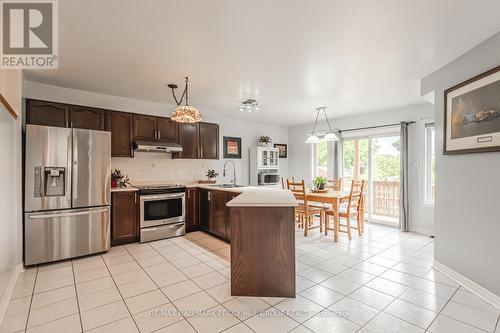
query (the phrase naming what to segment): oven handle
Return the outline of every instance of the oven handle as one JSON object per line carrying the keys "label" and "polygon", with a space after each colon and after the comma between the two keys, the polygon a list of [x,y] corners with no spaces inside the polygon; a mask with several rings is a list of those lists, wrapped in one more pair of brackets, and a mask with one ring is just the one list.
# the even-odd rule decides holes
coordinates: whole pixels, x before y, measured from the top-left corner
{"label": "oven handle", "polygon": [[176,194],[171,194],[153,195],[140,195],[141,202],[142,201],[146,201],[162,199],[182,198],[186,196],[185,195],[184,193],[174,193]]}

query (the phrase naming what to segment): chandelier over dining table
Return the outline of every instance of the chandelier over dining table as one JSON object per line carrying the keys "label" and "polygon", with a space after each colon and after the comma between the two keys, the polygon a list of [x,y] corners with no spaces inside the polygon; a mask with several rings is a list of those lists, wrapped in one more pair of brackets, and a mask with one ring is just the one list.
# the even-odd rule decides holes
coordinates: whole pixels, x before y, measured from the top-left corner
{"label": "chandelier over dining table", "polygon": [[[312,131],[309,135],[305,143],[311,144],[315,144],[320,143],[320,135],[324,141],[336,141],[340,139],[340,135],[339,130],[332,128],[331,124],[326,113],[327,106],[324,106],[315,108],[316,116]],[[329,129],[325,131],[324,129],[319,131],[316,129],[318,120],[320,113],[324,114]]]}

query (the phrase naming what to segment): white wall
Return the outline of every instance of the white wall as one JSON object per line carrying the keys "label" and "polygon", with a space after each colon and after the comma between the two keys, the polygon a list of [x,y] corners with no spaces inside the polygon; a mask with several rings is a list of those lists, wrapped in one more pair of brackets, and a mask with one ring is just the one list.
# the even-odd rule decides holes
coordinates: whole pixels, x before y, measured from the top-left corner
{"label": "white wall", "polygon": [[[410,163],[409,167],[410,211],[410,230],[416,232],[427,235],[433,235],[434,221],[434,209],[423,205],[421,198],[421,191],[423,188],[423,182],[421,168],[423,165],[420,148],[423,143],[423,138],[420,133],[418,124],[410,125],[409,134],[409,159]],[[433,118],[434,110],[431,104],[426,103],[418,105],[380,112],[364,114],[359,116],[342,118],[331,119],[332,126],[341,129],[346,129],[397,123],[401,121],[419,120],[429,118]],[[312,129],[313,123],[306,125],[302,125],[289,128],[289,175],[299,179],[310,180],[312,173],[312,166],[309,160],[311,145],[303,143]],[[318,123],[318,129],[327,129],[326,122]]]}
{"label": "white wall", "polygon": [[[112,158],[112,167],[121,169],[130,176],[132,181],[136,183],[151,182],[170,182],[191,183],[204,178],[207,169],[212,168],[220,173],[219,181],[228,182],[232,176],[232,166],[228,166],[229,175],[222,180],[222,171],[225,160],[222,153],[223,143],[223,136],[233,136],[242,138],[242,159],[234,159],[236,166],[238,183],[245,185],[249,183],[249,148],[256,145],[257,139],[260,135],[269,135],[275,143],[288,143],[288,133],[287,128],[259,123],[227,118],[216,113],[205,110],[202,105],[197,105],[205,121],[220,124],[220,160],[187,160],[171,159],[170,154],[148,153],[136,153],[135,158]],[[115,110],[162,116],[168,116],[175,106],[115,96],[106,95],[30,82],[26,83],[26,97],[31,98],[91,106]],[[288,159],[280,159],[280,173],[285,177],[288,173]],[[234,112],[239,112],[236,108]]]}
{"label": "white wall", "polygon": [[500,266],[498,256],[500,252],[500,152],[475,154],[449,155],[442,155],[443,145],[444,90],[486,71],[500,65],[500,32],[493,36],[439,70],[422,80],[422,95],[434,91],[436,99],[435,107],[436,119],[436,223],[435,260],[445,265],[494,293],[500,296]]}
{"label": "white wall", "polygon": [[[21,177],[22,173],[21,164],[21,112],[22,74],[20,70],[0,70],[0,92],[14,109],[19,116],[16,120],[0,105],[0,151],[3,155],[0,159],[0,175],[2,175],[2,190],[0,194],[0,301],[3,298],[15,268],[22,261],[22,232]],[[0,307],[0,322],[2,318],[2,311]]]}

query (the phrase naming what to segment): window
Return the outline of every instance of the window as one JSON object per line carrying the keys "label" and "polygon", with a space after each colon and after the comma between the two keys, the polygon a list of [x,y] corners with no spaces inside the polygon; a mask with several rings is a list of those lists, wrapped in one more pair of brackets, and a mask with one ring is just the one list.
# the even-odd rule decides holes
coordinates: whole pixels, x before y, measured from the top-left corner
{"label": "window", "polygon": [[352,179],[361,180],[359,179],[368,180],[369,150],[369,139],[364,139],[345,140],[343,144],[343,176],[342,182],[344,191],[350,191]]}
{"label": "window", "polygon": [[434,205],[435,195],[435,124],[432,122],[426,122],[424,125],[424,187],[424,200],[425,204],[430,205]]}
{"label": "window", "polygon": [[328,142],[327,142],[323,140],[319,143],[315,145],[314,149],[315,159],[315,163],[314,170],[315,168],[314,176],[320,176],[327,177],[328,175]]}

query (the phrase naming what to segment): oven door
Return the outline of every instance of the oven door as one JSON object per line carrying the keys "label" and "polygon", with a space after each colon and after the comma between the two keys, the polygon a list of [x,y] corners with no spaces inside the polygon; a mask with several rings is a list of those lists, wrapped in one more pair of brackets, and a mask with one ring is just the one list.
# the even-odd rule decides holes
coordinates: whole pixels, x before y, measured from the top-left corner
{"label": "oven door", "polygon": [[185,221],[185,193],[171,193],[169,194],[145,195],[140,195],[140,228],[150,227],[181,222]]}

